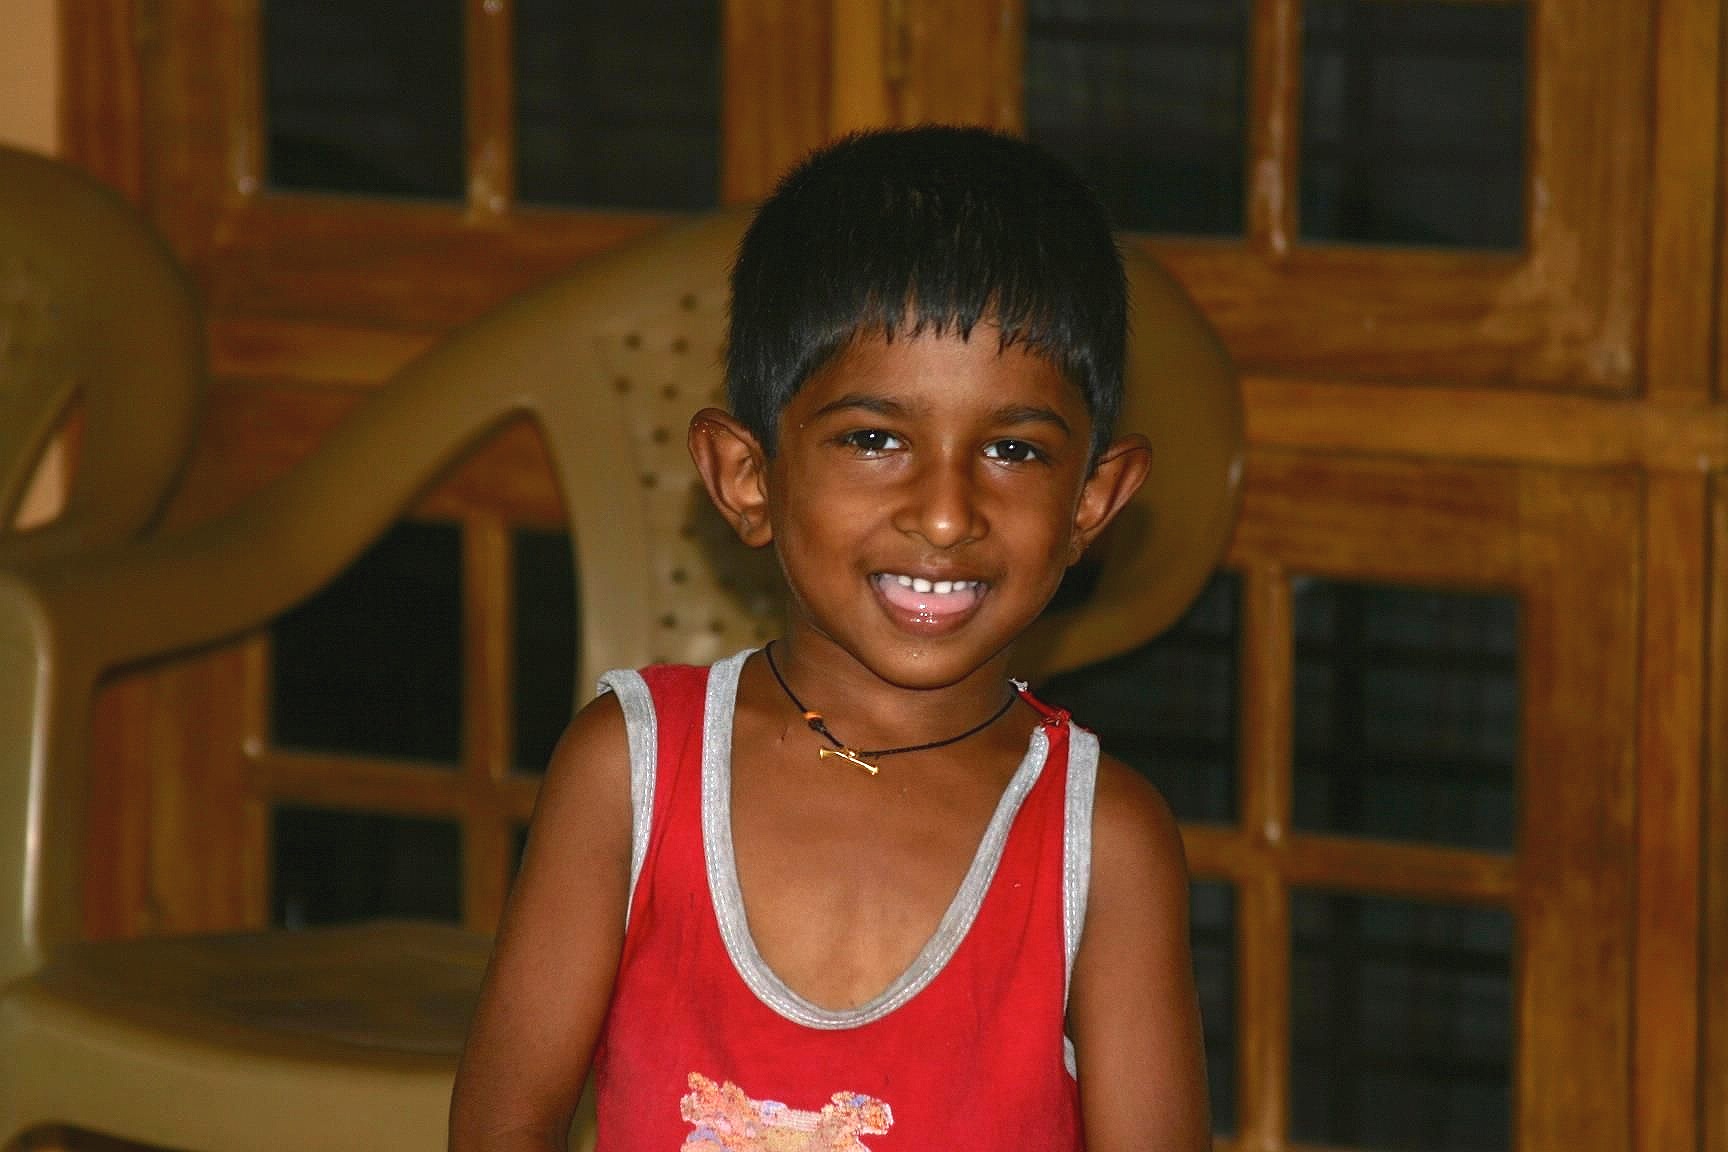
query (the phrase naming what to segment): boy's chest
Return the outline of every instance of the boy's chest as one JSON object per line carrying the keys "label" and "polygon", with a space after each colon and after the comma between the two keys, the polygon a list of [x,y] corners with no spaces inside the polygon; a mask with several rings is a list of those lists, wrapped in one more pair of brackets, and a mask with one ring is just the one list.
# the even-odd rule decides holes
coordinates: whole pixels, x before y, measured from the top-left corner
{"label": "boy's chest", "polygon": [[873,796],[855,789],[827,794],[755,785],[747,779],[734,781],[732,820],[735,861],[750,932],[763,959],[787,986],[814,1004],[833,1009],[851,1008],[872,1000],[911,966],[932,936],[966,878],[993,811],[996,793],[980,788],[975,796],[918,797],[912,788],[903,795],[892,781],[878,778],[865,783],[888,785]]}

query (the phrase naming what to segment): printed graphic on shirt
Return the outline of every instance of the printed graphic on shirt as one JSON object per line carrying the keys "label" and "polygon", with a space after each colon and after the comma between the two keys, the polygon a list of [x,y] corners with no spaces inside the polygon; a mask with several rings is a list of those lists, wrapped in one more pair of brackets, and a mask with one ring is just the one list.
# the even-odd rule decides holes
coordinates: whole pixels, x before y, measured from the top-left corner
{"label": "printed graphic on shirt", "polygon": [[894,1122],[889,1104],[859,1093],[836,1092],[819,1111],[801,1111],[774,1100],[753,1101],[730,1080],[720,1085],[695,1072],[687,1078],[691,1091],[680,1099],[680,1116],[694,1127],[682,1146],[686,1149],[723,1150],[727,1152],[871,1152],[859,1137],[885,1134]]}

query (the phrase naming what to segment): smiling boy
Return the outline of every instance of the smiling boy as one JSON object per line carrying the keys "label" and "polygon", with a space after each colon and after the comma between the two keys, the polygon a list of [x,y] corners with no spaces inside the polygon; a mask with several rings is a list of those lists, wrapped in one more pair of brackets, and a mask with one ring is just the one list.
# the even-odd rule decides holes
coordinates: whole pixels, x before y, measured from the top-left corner
{"label": "smiling boy", "polygon": [[853,136],[814,155],[785,179],[751,224],[734,269],[727,412],[706,408],[691,420],[690,449],[712,500],[747,545],[774,548],[791,594],[784,636],[712,667],[611,673],[555,752],[459,1077],[452,1115],[452,1149],[559,1148],[585,1074],[597,1075],[601,1149],[1197,1149],[1208,1145],[1200,1030],[1187,941],[1186,878],[1176,826],[1161,798],[1084,731],[1013,684],[1011,646],[1050,600],[1064,573],[1134,493],[1147,472],[1145,438],[1116,437],[1127,309],[1121,264],[1103,211],[1073,174],[1025,142],[976,129],[924,128]]}

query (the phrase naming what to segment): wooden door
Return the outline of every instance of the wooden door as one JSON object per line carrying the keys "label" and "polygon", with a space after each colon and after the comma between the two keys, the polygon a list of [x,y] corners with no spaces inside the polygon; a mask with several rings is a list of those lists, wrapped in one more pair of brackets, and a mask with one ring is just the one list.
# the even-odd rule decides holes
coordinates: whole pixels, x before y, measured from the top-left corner
{"label": "wooden door", "polygon": [[[1134,755],[1198,768],[1167,781],[1188,839],[1224,1146],[1728,1151],[1728,1111],[1704,1087],[1728,1068],[1728,902],[1722,895],[1728,828],[1721,717],[1724,419],[1718,402],[1722,25],[1719,0],[733,0],[679,8],[666,56],[715,75],[710,178],[681,206],[561,201],[543,157],[524,42],[545,5],[524,0],[448,0],[442,7],[444,158],[402,180],[336,196],[309,187],[282,155],[293,53],[270,55],[285,0],[101,0],[66,8],[68,152],[146,204],[205,287],[217,384],[199,451],[170,518],[181,525],[214,514],[306,454],[355,398],[442,333],[578,257],[653,228],[668,212],[760,196],[783,166],[831,134],[871,124],[955,118],[1026,131],[1087,169],[1141,242],[1169,263],[1220,328],[1244,371],[1251,449],[1242,519],[1221,585],[1134,675],[1106,674],[1106,694],[1159,693],[1176,729],[1122,733]],[[292,918],[272,868],[286,842],[352,834],[458,862],[445,889],[403,898],[481,928],[495,918],[536,782],[519,757],[530,727],[511,688],[541,532],[560,520],[536,440],[518,428],[492,442],[425,502],[395,542],[433,567],[423,613],[452,621],[439,642],[458,664],[459,733],[433,755],[289,746],[282,733],[285,633],[116,680],[105,693],[89,929],[98,935],[224,928]],[[1423,774],[1456,770],[1482,806],[1472,824],[1406,816],[1444,791]],[[658,75],[646,61],[590,79],[594,108]],[[1384,720],[1441,719],[1406,748]],[[1493,730],[1492,755],[1433,753]],[[1415,640],[1376,635],[1448,620]],[[377,36],[402,31],[376,3]]]}

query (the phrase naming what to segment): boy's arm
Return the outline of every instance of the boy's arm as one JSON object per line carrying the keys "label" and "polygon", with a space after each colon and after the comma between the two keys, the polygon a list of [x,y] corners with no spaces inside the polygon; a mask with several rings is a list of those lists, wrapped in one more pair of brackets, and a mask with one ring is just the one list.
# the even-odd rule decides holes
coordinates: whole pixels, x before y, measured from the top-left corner
{"label": "boy's arm", "polygon": [[630,765],[622,710],[609,693],[582,709],[560,740],[541,788],[521,869],[513,884],[456,1079],[451,1103],[450,1152],[562,1149],[609,1002],[623,938],[631,852]]}
{"label": "boy's arm", "polygon": [[1111,757],[1101,758],[1094,810],[1091,881],[1085,920],[1070,991],[1069,1026],[1076,1050],[1085,1142],[1089,1152],[1114,1152],[1125,1149],[1188,1152],[1211,1147],[1203,1045],[1188,933],[1188,880],[1179,831],[1165,801],[1145,779]]}

